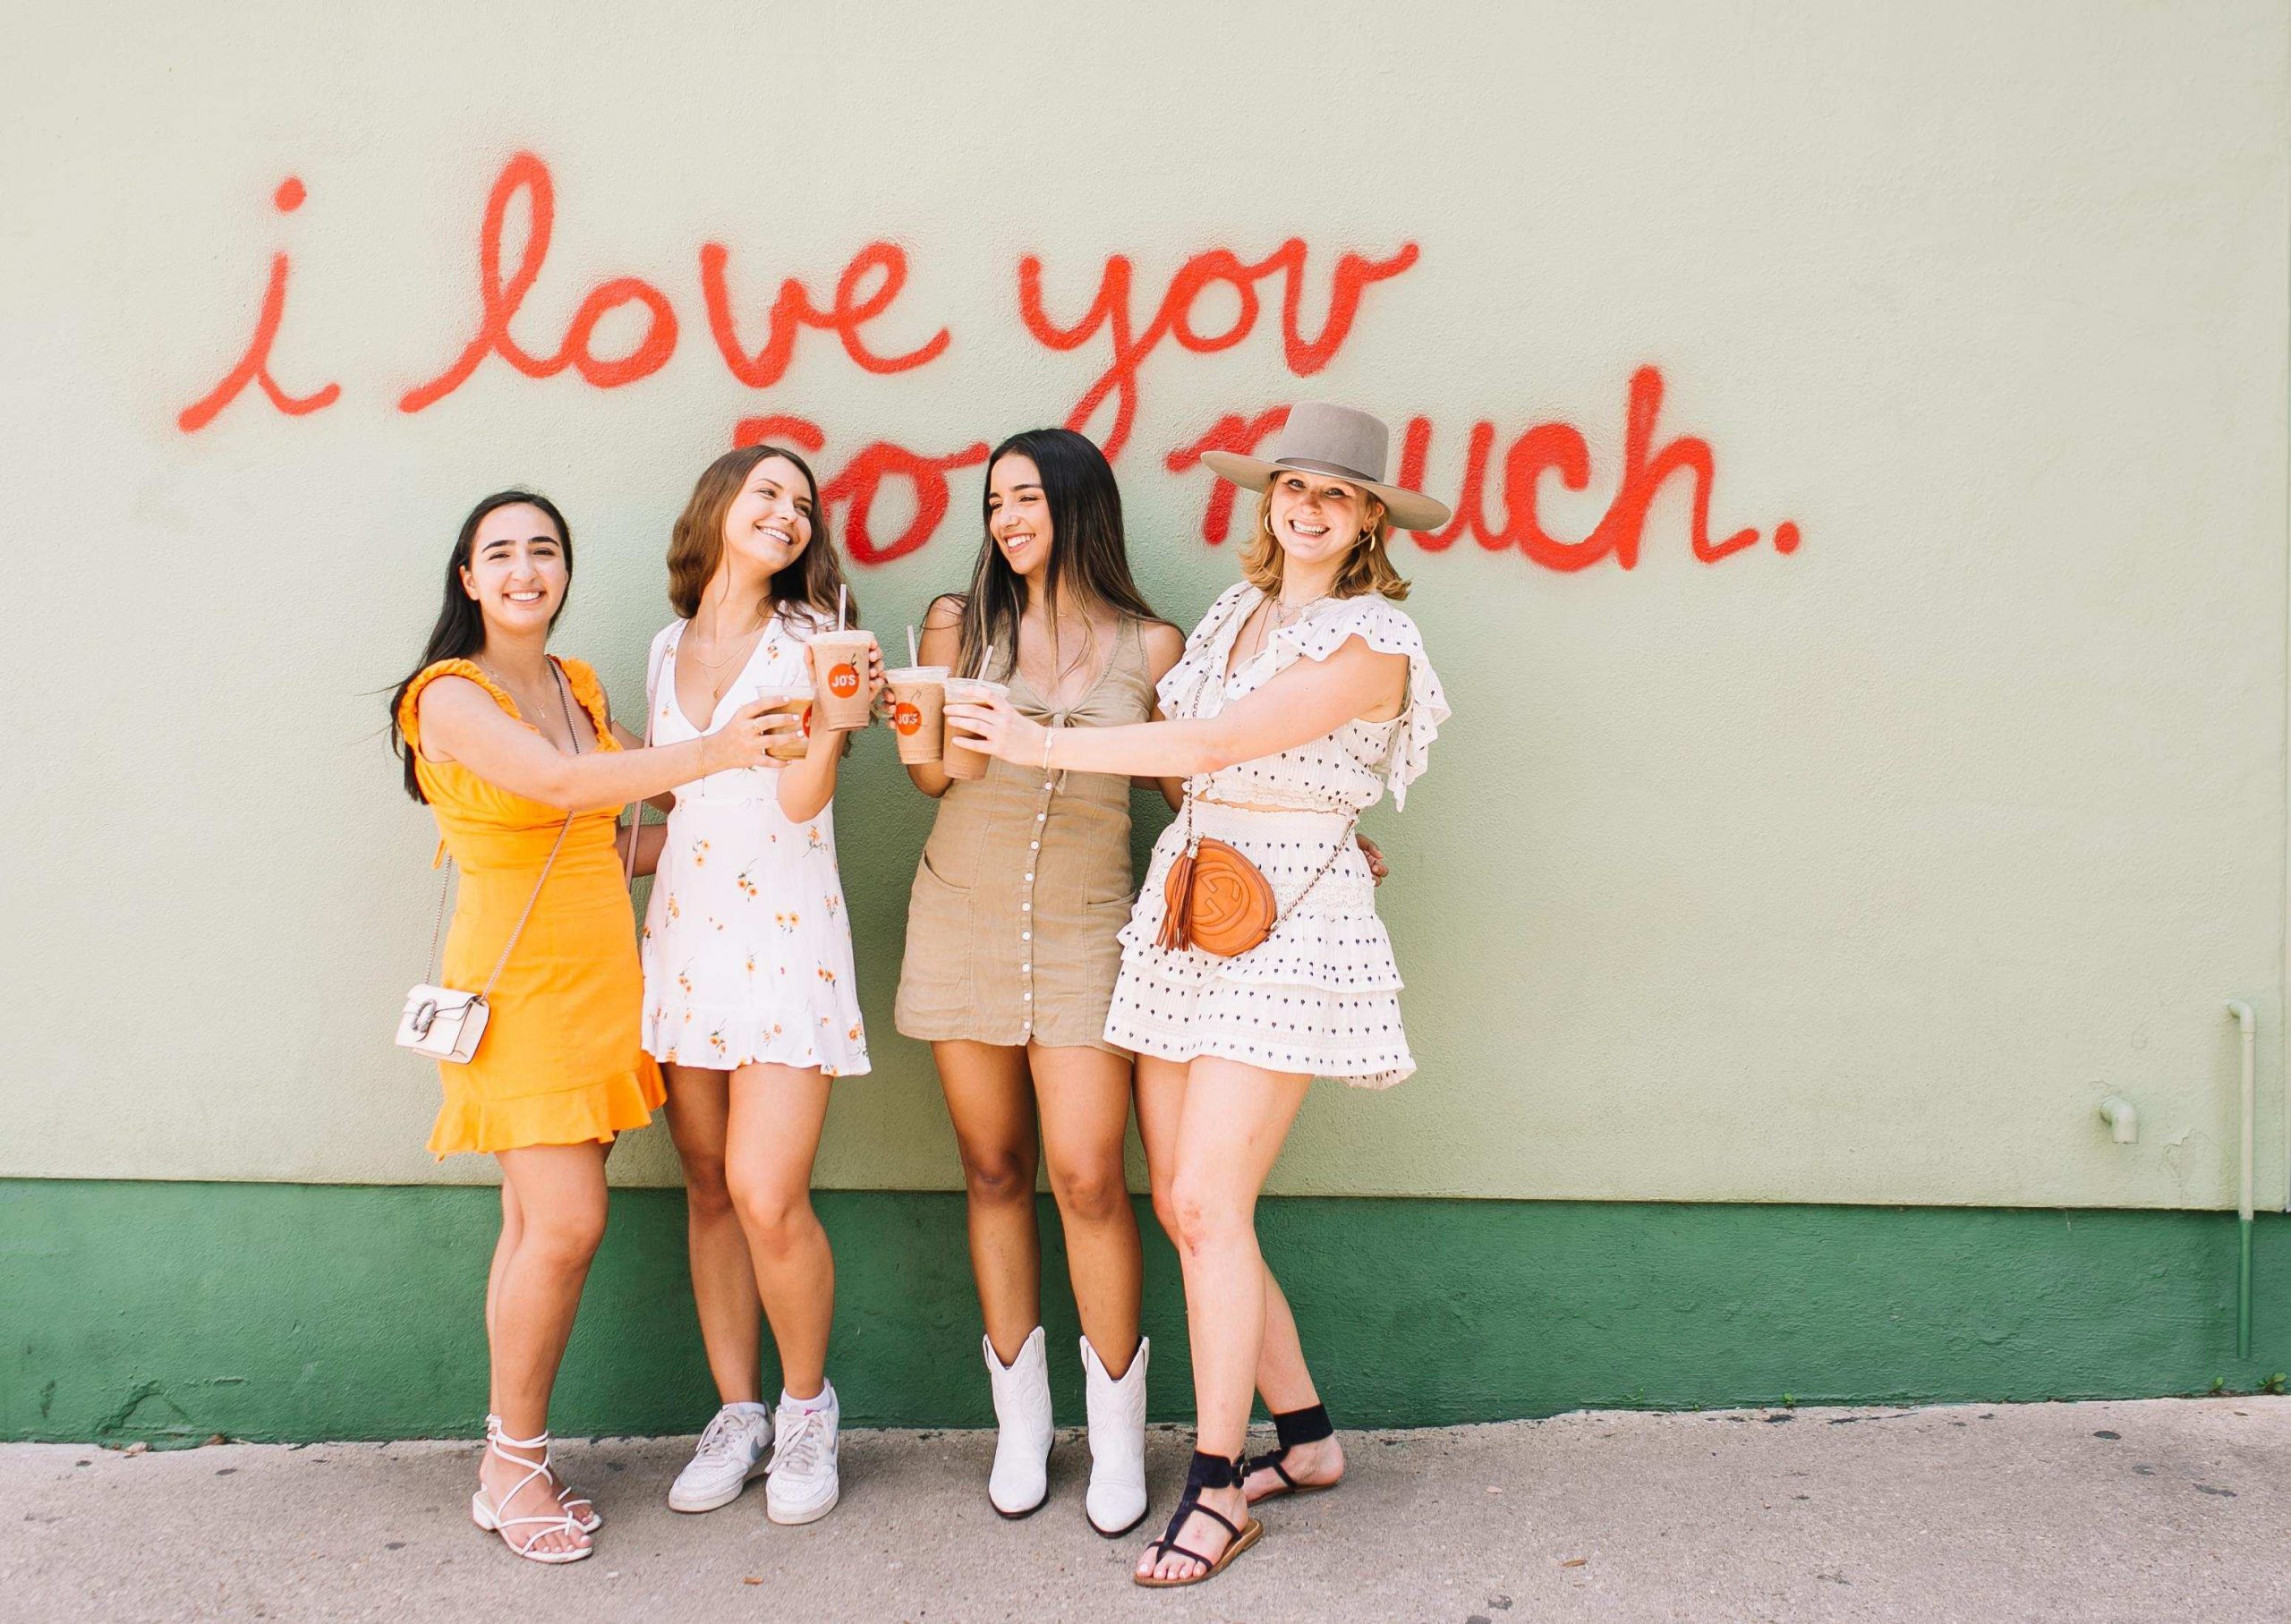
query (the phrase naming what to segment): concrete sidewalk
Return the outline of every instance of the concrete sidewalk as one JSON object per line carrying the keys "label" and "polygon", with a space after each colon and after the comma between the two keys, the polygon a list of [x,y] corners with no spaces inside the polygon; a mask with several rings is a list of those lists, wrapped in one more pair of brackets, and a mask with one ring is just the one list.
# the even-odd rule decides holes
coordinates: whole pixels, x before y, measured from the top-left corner
{"label": "concrete sidewalk", "polygon": [[[1341,1492],[1266,1506],[1267,1538],[1215,1582],[1181,1593],[1136,1590],[1126,1577],[1145,1534],[1101,1541],[1081,1518],[1086,1451],[1062,1433],[1048,1507],[1028,1521],[1002,1522],[984,1497],[992,1435],[979,1432],[847,1433],[842,1506],[821,1525],[786,1530],[764,1522],[760,1486],[715,1514],[678,1517],[662,1501],[690,1440],[575,1441],[561,1457],[608,1518],[596,1557],[561,1570],[520,1564],[466,1519],[477,1447],[468,1443],[227,1446],[132,1456],[89,1446],[0,1445],[0,1617],[47,1623],[203,1619],[581,1620],[1383,1620],[1498,1624],[1530,1620],[2278,1620],[2291,1615],[2291,1399],[2261,1398],[1930,1409],[1580,1414],[1532,1423],[1346,1436],[1352,1470]],[[1184,1438],[1157,1428],[1152,1449],[1157,1526],[1182,1470]]]}

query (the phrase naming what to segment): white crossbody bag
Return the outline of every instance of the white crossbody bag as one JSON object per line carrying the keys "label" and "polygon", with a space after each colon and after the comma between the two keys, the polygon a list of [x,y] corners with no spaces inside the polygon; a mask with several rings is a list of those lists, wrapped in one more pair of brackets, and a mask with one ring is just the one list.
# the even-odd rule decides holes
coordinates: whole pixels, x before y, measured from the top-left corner
{"label": "white crossbody bag", "polygon": [[[544,863],[524,910],[481,990],[473,992],[435,985],[442,930],[454,872],[450,858],[442,884],[427,974],[429,978],[408,992],[395,1038],[398,1046],[446,1063],[468,1064],[475,1054],[490,1018],[488,1000],[527,923],[576,815],[569,812]],[[561,668],[557,668],[557,678],[570,718],[570,700]],[[578,754],[578,731],[573,735]]]}

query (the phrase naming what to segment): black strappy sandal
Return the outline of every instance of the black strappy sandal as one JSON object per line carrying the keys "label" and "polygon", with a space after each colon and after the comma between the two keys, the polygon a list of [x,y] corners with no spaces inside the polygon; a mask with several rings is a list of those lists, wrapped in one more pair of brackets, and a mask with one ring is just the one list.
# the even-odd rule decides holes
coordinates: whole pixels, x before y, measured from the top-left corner
{"label": "black strappy sandal", "polygon": [[[1163,1577],[1133,1572],[1133,1583],[1145,1587],[1178,1587],[1200,1583],[1218,1575],[1240,1553],[1258,1541],[1265,1529],[1253,1517],[1239,1526],[1199,1501],[1203,1490],[1239,1487],[1242,1481],[1239,1461],[1196,1450],[1193,1455],[1186,1485],[1163,1535],[1147,1545],[1158,1553],[1155,1560],[1171,1553],[1203,1565],[1205,1571],[1188,1577]],[[1215,1560],[1174,1543],[1188,1518],[1197,1513],[1211,1519],[1228,1530],[1230,1542]]]}
{"label": "black strappy sandal", "polygon": [[1280,1442],[1279,1447],[1265,1454],[1248,1458],[1241,1467],[1243,1479],[1263,1469],[1273,1473],[1281,1484],[1256,1496],[1251,1504],[1288,1495],[1324,1492],[1337,1487],[1342,1479],[1327,1483],[1302,1483],[1290,1475],[1282,1464],[1290,1448],[1331,1438],[1334,1430],[1324,1405],[1316,1404],[1307,1408],[1273,1415],[1273,1419]]}

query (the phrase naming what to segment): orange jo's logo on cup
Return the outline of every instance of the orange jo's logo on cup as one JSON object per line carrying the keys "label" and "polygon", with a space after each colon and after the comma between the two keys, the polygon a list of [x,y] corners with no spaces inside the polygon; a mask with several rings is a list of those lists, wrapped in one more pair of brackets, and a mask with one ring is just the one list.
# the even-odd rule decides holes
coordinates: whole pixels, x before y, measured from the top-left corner
{"label": "orange jo's logo on cup", "polygon": [[923,719],[921,709],[911,701],[900,701],[895,705],[892,714],[893,724],[899,735],[911,737],[919,733]]}
{"label": "orange jo's logo on cup", "polygon": [[848,698],[856,694],[860,687],[860,676],[856,666],[846,661],[832,667],[829,672],[828,684],[830,693],[840,698]]}

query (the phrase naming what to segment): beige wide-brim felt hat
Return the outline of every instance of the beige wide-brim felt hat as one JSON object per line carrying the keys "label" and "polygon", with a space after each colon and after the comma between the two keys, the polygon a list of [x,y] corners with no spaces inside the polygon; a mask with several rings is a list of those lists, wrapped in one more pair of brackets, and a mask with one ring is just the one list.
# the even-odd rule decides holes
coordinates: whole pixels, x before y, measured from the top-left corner
{"label": "beige wide-brim felt hat", "polygon": [[1300,402],[1292,406],[1269,459],[1218,451],[1203,452],[1201,460],[1220,476],[1246,489],[1263,490],[1281,472],[1290,470],[1333,477],[1372,491],[1384,504],[1395,529],[1427,531],[1444,526],[1452,514],[1449,506],[1422,494],[1386,482],[1391,438],[1385,422],[1367,412],[1331,403]]}

